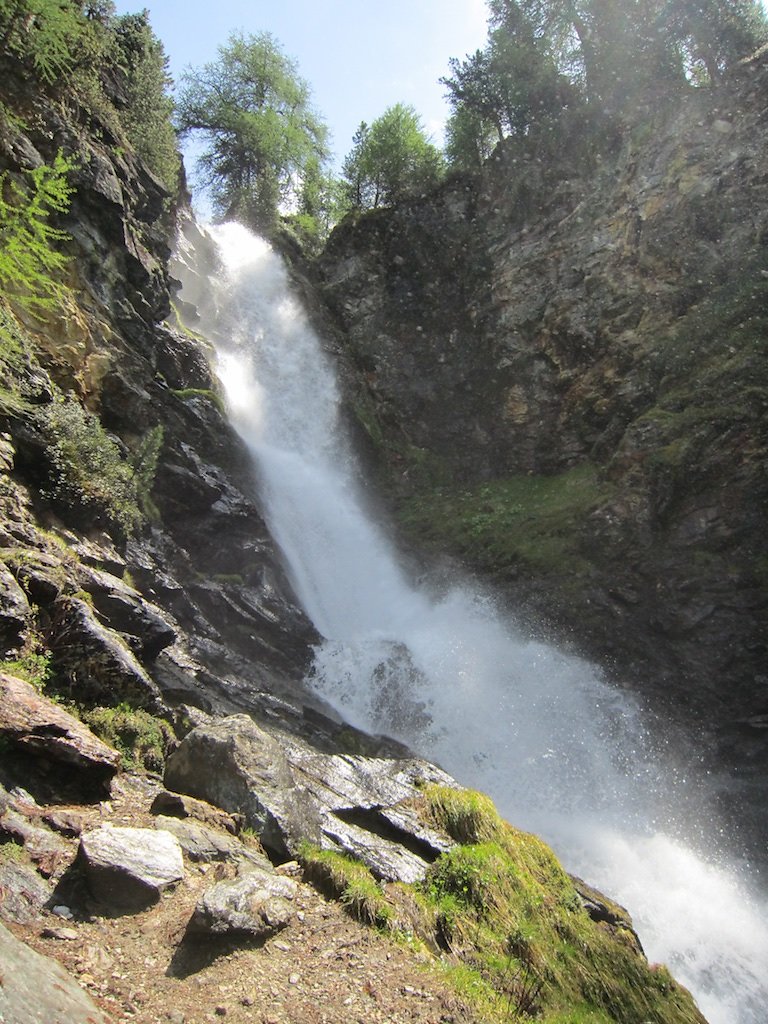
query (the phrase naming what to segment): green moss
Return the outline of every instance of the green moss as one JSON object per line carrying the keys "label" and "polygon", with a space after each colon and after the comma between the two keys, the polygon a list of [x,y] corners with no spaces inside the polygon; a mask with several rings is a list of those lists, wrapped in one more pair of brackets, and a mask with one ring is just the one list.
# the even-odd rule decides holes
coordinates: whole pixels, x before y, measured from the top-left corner
{"label": "green moss", "polygon": [[323,850],[307,842],[301,847],[300,855],[307,878],[328,894],[340,900],[354,918],[385,930],[391,926],[394,916],[393,908],[387,900],[379,884],[368,869],[360,862],[344,854],[328,850]]}
{"label": "green moss", "polygon": [[588,916],[572,881],[548,846],[537,837],[515,829],[500,818],[489,798],[475,792],[428,784],[414,807],[434,827],[442,829],[458,843],[435,861],[420,885],[395,884],[382,887],[363,865],[342,854],[306,845],[301,852],[307,876],[329,895],[342,899],[358,919],[381,926],[416,948],[433,951],[433,965],[483,1022],[534,1020],[550,1024],[704,1024],[688,993],[674,982],[664,967],[649,966],[637,949],[632,934],[622,926],[594,922]]}
{"label": "green moss", "polygon": [[399,513],[401,521],[408,531],[428,542],[466,556],[479,568],[498,572],[523,566],[539,572],[576,572],[586,569],[588,564],[579,547],[583,518],[611,496],[612,486],[599,478],[596,468],[587,464],[553,476],[520,475],[491,481],[462,492],[439,488],[421,491],[418,495],[402,502]]}
{"label": "green moss", "polygon": [[162,770],[167,748],[174,738],[173,731],[167,722],[152,715],[145,710],[132,708],[123,702],[115,707],[98,707],[80,711],[80,716],[96,735],[120,752],[124,769],[158,772]]}
{"label": "green moss", "polygon": [[195,388],[187,388],[185,389],[170,389],[172,394],[185,401],[197,398],[202,398],[213,404],[222,415],[226,415],[226,411],[223,399],[220,395],[213,390],[209,389]]}

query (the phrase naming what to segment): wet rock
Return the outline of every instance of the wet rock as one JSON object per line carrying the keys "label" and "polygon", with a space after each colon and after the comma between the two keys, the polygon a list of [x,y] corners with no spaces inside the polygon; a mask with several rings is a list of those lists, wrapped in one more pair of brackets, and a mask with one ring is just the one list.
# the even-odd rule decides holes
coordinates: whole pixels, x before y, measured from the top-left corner
{"label": "wet rock", "polygon": [[183,851],[191,861],[198,863],[247,860],[258,861],[269,864],[266,857],[246,848],[243,842],[226,832],[222,832],[189,819],[183,819],[159,815],[154,822],[155,827],[171,833],[178,841]]}
{"label": "wet rock", "polygon": [[231,933],[244,933],[255,938],[265,938],[286,926],[295,914],[294,900],[299,888],[295,882],[268,871],[256,868],[248,871],[236,880],[221,882],[205,892],[197,904],[189,925],[189,934],[202,934],[223,935]]}
{"label": "wet rock", "polygon": [[72,691],[77,693],[79,699],[87,702],[113,704],[122,701],[151,710],[162,710],[163,704],[159,689],[118,634],[99,622],[90,606],[80,598],[69,598],[58,603],[51,629],[49,644],[61,672],[68,677]]}
{"label": "wet rock", "polygon": [[56,962],[35,952],[13,936],[4,926],[0,925],[0,962],[3,966],[2,979],[0,986],[0,1020],[21,1024],[39,1024],[43,1021],[59,1024],[108,1024],[107,1019],[90,998]]}
{"label": "wet rock", "polygon": [[119,754],[100,740],[83,724],[59,706],[41,695],[27,682],[0,672],[0,734],[18,750],[36,759],[55,764],[64,770],[68,781],[78,783],[86,790],[108,790],[109,782],[118,770]]}
{"label": "wet rock", "polygon": [[81,836],[79,853],[89,889],[98,900],[110,907],[123,910],[139,910],[156,902],[162,891],[180,881],[184,876],[182,852],[178,840],[168,832],[128,827],[103,826]]}
{"label": "wet rock", "polygon": [[237,715],[192,731],[167,761],[165,781],[171,788],[201,796],[225,808],[242,813],[269,853],[280,859],[295,855],[302,840],[312,841],[326,848],[344,850],[362,859],[379,879],[413,881],[423,877],[429,864],[450,845],[443,836],[423,825],[413,807],[421,798],[421,788],[426,782],[454,785],[453,779],[435,767],[419,760],[324,754],[294,740],[282,745],[245,715]]}

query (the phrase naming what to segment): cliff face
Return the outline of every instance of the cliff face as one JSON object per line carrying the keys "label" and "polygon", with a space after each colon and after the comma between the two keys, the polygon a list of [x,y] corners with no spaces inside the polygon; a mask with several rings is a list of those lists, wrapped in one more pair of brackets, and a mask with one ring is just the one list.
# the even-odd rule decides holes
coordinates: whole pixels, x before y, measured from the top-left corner
{"label": "cliff face", "polygon": [[[2,544],[8,600],[2,616],[5,651],[17,652],[33,630],[35,643],[51,650],[57,686],[77,699],[112,704],[124,697],[155,707],[184,704],[207,711],[271,705],[277,693],[293,696],[296,720],[308,695],[300,689],[315,633],[293,601],[257,506],[250,460],[225,418],[202,340],[174,324],[168,262],[177,220],[170,195],[98,115],[73,108],[66,118],[60,103],[26,93],[20,85],[15,106],[26,127],[11,122],[0,143],[0,169],[19,177],[62,151],[74,160],[72,205],[59,226],[69,234],[67,283],[72,290],[64,305],[35,318],[20,308],[3,313],[2,416],[4,471]],[[136,664],[83,692],[78,658],[96,645],[99,628],[105,627],[112,643],[126,643]],[[153,440],[157,462],[144,484],[142,525],[129,531],[114,488],[129,475],[140,481],[142,453]]]}
{"label": "cliff face", "polygon": [[509,146],[498,151],[481,181],[448,183],[439,194],[394,210],[375,212],[336,230],[317,270],[321,291],[347,341],[347,354],[359,375],[351,398],[404,523],[418,539],[449,549],[501,585],[516,607],[612,669],[614,675],[671,703],[718,735],[721,755],[747,765],[764,757],[766,598],[766,310],[768,306],[768,185],[766,177],[768,54],[764,51],[739,67],[717,91],[692,91],[641,129],[628,130],[585,168],[536,161]]}

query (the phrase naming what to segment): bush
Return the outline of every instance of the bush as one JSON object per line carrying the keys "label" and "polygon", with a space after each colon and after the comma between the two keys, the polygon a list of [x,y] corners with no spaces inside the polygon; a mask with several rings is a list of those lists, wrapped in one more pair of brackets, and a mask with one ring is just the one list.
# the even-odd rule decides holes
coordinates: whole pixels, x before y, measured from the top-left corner
{"label": "bush", "polygon": [[67,233],[55,227],[49,222],[52,215],[67,213],[73,189],[66,178],[74,164],[58,152],[52,165],[43,165],[25,173],[27,180],[26,188],[6,172],[0,175],[0,288],[29,311],[38,313],[63,300],[69,291],[59,278],[67,262],[67,256],[56,247],[70,238]]}
{"label": "bush", "polygon": [[150,430],[138,447],[132,459],[124,456],[120,443],[105,431],[97,417],[71,398],[51,404],[43,414],[43,428],[49,439],[49,453],[54,477],[49,497],[71,509],[84,507],[126,536],[133,535],[154,510],[150,497],[162,436],[162,427],[156,427]]}
{"label": "bush", "polygon": [[82,720],[104,741],[120,752],[123,768],[131,770],[144,770],[158,772],[162,770],[167,749],[175,738],[172,728],[163,720],[155,717],[143,709],[135,709],[124,703],[113,707],[97,707],[81,713]]}

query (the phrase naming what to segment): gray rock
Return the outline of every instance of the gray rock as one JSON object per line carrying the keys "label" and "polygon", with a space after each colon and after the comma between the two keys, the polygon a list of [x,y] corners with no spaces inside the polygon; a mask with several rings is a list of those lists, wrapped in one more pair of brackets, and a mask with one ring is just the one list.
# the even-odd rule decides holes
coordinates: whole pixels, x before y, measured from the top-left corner
{"label": "gray rock", "polygon": [[203,823],[215,828],[224,830],[235,836],[239,833],[241,822],[237,821],[233,816],[203,800],[199,800],[188,795],[161,790],[154,798],[150,809],[153,814],[164,815],[179,819],[194,818]]}
{"label": "gray rock", "polygon": [[283,746],[246,716],[240,714],[193,730],[166,762],[166,785],[205,798],[231,811],[242,812],[247,823],[255,829],[267,851],[280,858],[295,855],[302,840],[356,855],[381,879],[413,882],[423,877],[428,866],[450,845],[446,837],[424,825],[414,807],[421,798],[421,787],[425,782],[455,785],[451,777],[426,762],[411,758],[402,759],[323,754],[295,741]]}
{"label": "gray rock", "polygon": [[43,880],[31,866],[11,860],[0,861],[0,892],[3,896],[0,900],[0,919],[25,925],[38,918],[43,908],[52,896],[53,885]]}
{"label": "gray rock", "polygon": [[165,784],[170,788],[208,801],[230,812],[241,813],[247,824],[255,830],[266,849],[282,859],[288,859],[302,838],[318,841],[320,837],[320,819],[317,805],[304,791],[297,788],[284,752],[276,740],[258,726],[246,715],[234,715],[213,724],[194,729],[168,758],[165,770]]}
{"label": "gray rock", "polygon": [[92,1000],[64,970],[54,961],[35,952],[13,936],[4,926],[0,925],[0,962],[3,966],[3,975],[0,987],[0,1021],[17,1024],[107,1024],[107,1020]]}
{"label": "gray rock", "polygon": [[142,598],[139,592],[118,577],[106,571],[92,567],[83,567],[80,571],[80,581],[84,590],[90,594],[97,612],[110,628],[124,635],[139,655],[148,660],[153,660],[166,647],[173,643],[177,636],[175,628],[158,607]]}
{"label": "gray rock", "polygon": [[257,860],[269,865],[266,858],[255,851],[247,849],[243,843],[227,832],[222,832],[189,819],[182,819],[160,815],[156,818],[155,828],[166,831],[175,836],[185,854],[194,862],[208,863],[222,861]]}
{"label": "gray rock", "polygon": [[230,933],[245,933],[256,938],[264,938],[286,926],[290,921],[295,912],[293,903],[298,889],[297,884],[290,879],[276,875],[272,872],[256,868],[247,872],[234,881],[221,882],[205,892],[197,904],[189,925],[189,933],[224,935]]}
{"label": "gray rock", "polygon": [[0,641],[6,649],[14,646],[19,641],[27,619],[31,612],[26,596],[11,572],[5,564],[0,561]]}
{"label": "gray rock", "polygon": [[80,836],[80,853],[90,891],[96,898],[112,907],[129,910],[142,908],[156,902],[162,891],[184,878],[182,851],[178,840],[167,831],[106,825]]}
{"label": "gray rock", "polygon": [[69,676],[80,700],[113,703],[120,700],[151,709],[160,710],[163,706],[159,689],[118,634],[98,621],[93,610],[85,601],[74,597],[57,602],[49,640],[49,644],[60,670]]}
{"label": "gray rock", "polygon": [[0,733],[19,750],[66,767],[69,775],[90,788],[108,789],[109,782],[118,770],[119,754],[96,737],[86,726],[63,709],[38,693],[30,684],[13,676],[0,673]]}

